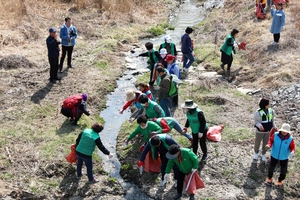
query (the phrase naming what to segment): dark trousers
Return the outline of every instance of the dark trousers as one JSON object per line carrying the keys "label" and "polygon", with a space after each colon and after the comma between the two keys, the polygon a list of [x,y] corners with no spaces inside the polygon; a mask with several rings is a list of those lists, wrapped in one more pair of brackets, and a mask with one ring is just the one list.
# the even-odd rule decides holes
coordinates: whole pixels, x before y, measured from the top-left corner
{"label": "dark trousers", "polygon": [[184,182],[186,174],[182,172],[179,170],[178,169],[178,173],[177,188],[177,192],[178,194],[182,194]]}
{"label": "dark trousers", "polygon": [[287,171],[288,159],[286,160],[281,160],[275,159],[275,158],[271,156],[270,165],[269,164],[268,174],[268,178],[272,178],[273,176],[274,170],[276,166],[276,165],[278,162],[278,160],[281,168],[280,175],[278,179],[279,182],[285,179]]}
{"label": "dark trousers", "polygon": [[202,138],[199,139],[198,137],[198,133],[196,134],[193,133],[192,135],[193,137],[193,151],[197,156],[198,146],[198,142],[199,140],[200,147],[203,153],[203,154],[207,154],[206,138],[207,134],[207,129],[205,129],[203,134]]}
{"label": "dark trousers", "polygon": [[58,57],[50,58],[49,56],[48,58],[50,66],[50,80],[55,80],[57,78],[58,66]]}
{"label": "dark trousers", "polygon": [[280,37],[280,33],[276,34],[273,34],[274,42],[279,42]]}
{"label": "dark trousers", "polygon": [[[161,168],[160,168],[162,176],[162,180],[164,180],[164,177],[166,168],[168,161],[168,160],[165,155],[166,154],[160,154],[161,164]],[[174,178],[176,180],[178,180],[178,167],[175,163],[173,166]]]}
{"label": "dark trousers", "polygon": [[60,61],[60,69],[62,69],[65,57],[66,57],[66,52],[68,55],[67,62],[68,68],[71,64],[71,63],[73,48],[75,46],[62,46],[62,53]]}

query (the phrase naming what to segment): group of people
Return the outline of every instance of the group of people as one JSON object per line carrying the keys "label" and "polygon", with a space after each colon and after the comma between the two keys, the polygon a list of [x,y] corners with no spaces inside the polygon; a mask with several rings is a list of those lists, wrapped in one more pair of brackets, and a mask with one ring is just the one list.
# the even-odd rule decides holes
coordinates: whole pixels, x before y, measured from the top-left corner
{"label": "group of people", "polygon": [[[58,39],[58,36],[55,28],[50,28],[49,31],[49,35],[46,40],[46,43],[48,51],[48,58],[50,66],[50,77],[49,79],[51,83],[56,83],[57,80],[61,80],[62,79],[58,77],[58,72],[62,73],[63,68],[63,64],[66,56],[67,54],[67,64],[68,68],[72,68],[73,67],[71,63],[72,59],[72,55],[73,49],[76,43],[77,33],[76,27],[72,25],[72,21],[70,17],[66,17],[65,19],[65,23],[63,25],[60,29],[60,36],[61,40]],[[61,49],[62,49],[61,56],[61,57],[60,58],[60,53]],[[59,48],[61,43],[62,48]]]}
{"label": "group of people", "polygon": [[255,161],[258,160],[259,154],[259,148],[262,143],[261,156],[261,160],[266,163],[266,153],[271,147],[271,156],[266,183],[270,185],[272,184],[272,179],[275,167],[278,162],[281,168],[279,177],[276,185],[281,186],[286,176],[288,164],[288,160],[295,154],[295,145],[294,140],[291,134],[291,129],[289,124],[283,123],[279,131],[274,122],[274,118],[275,114],[274,110],[270,106],[270,100],[262,97],[259,103],[259,107],[254,114],[254,119],[256,131],[255,135],[254,154],[253,158]]}

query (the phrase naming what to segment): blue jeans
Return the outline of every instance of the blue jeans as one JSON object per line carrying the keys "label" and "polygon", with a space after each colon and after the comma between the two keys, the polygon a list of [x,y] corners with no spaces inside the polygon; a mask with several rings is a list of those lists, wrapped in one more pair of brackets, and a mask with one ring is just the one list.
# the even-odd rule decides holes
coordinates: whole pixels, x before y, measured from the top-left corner
{"label": "blue jeans", "polygon": [[89,181],[92,181],[94,179],[93,172],[93,168],[92,157],[88,158],[83,157],[78,155],[76,155],[77,157],[77,177],[81,177],[82,175],[82,171],[83,161],[85,164],[87,169],[87,173]]}
{"label": "blue jeans", "polygon": [[183,53],[184,59],[183,64],[183,68],[189,68],[195,60],[193,55],[191,54],[193,53]]}
{"label": "blue jeans", "polygon": [[187,134],[183,134],[183,132],[182,128],[178,122],[179,121],[174,120],[174,127],[173,128],[182,135],[186,137],[186,138],[190,140],[192,137],[191,135],[186,133]]}
{"label": "blue jeans", "polygon": [[170,104],[170,100],[167,98],[163,99],[160,99],[160,102],[159,102],[162,109],[164,110],[166,118],[167,117],[171,117]]}

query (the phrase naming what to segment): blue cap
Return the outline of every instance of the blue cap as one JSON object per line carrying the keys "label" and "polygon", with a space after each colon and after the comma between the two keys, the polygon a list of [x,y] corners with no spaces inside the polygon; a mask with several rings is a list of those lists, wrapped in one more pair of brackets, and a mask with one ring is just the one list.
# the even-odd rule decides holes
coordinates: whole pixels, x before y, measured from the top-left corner
{"label": "blue cap", "polygon": [[50,33],[55,32],[56,32],[55,28],[50,28],[49,31]]}

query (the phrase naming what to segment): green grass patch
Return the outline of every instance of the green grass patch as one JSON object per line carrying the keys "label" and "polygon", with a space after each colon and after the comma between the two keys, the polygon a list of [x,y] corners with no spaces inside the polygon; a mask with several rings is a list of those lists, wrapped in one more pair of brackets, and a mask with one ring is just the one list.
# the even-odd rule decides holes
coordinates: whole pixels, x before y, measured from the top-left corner
{"label": "green grass patch", "polygon": [[108,67],[109,62],[105,60],[100,59],[102,60],[98,60],[96,64],[96,67],[100,69],[107,69]]}
{"label": "green grass patch", "polygon": [[108,178],[108,181],[112,183],[117,183],[117,179],[113,177],[109,177],[111,178]]}

